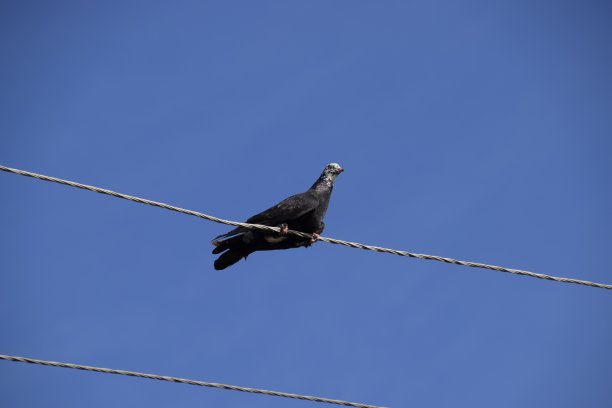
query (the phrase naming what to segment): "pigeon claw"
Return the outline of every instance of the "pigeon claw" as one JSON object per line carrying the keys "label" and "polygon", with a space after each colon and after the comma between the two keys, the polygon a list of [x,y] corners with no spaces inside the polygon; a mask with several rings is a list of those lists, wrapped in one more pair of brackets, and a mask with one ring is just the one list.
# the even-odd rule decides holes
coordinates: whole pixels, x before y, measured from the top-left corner
{"label": "pigeon claw", "polygon": [[288,225],[289,224],[284,223],[279,225],[280,229],[279,233],[282,237],[283,236],[287,235],[289,230]]}
{"label": "pigeon claw", "polygon": [[312,244],[319,240],[320,236],[319,234],[315,233],[313,233],[311,237],[310,245],[311,244]]}

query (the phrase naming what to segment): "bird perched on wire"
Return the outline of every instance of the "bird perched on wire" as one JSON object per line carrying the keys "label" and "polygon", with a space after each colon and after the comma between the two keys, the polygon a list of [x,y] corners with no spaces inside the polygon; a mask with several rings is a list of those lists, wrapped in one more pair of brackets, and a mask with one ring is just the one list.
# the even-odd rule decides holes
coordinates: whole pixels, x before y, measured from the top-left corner
{"label": "bird perched on wire", "polygon": [[[285,249],[309,246],[317,240],[319,235],[324,229],[324,219],[328,206],[336,177],[345,170],[336,163],[331,163],[326,166],[318,179],[306,192],[294,195],[266,210],[249,218],[246,223],[266,225],[280,228],[280,232],[271,232],[238,227],[213,239],[212,242],[215,247],[212,254],[222,254],[214,263],[215,270],[223,270],[256,251]],[[288,229],[312,234],[312,240],[288,234]]]}

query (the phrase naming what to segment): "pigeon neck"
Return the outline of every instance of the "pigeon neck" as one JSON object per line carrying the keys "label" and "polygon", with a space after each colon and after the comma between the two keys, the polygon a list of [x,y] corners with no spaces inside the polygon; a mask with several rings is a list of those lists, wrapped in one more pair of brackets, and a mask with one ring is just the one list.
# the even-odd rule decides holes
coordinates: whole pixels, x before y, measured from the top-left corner
{"label": "pigeon neck", "polygon": [[317,179],[317,180],[310,189],[320,191],[327,190],[333,187],[334,177],[328,174],[324,173]]}

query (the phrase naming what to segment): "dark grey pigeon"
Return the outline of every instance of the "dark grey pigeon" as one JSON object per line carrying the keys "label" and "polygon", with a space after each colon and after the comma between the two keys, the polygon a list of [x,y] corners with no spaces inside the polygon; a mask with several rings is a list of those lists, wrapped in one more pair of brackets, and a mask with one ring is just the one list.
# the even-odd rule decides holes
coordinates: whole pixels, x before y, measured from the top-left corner
{"label": "dark grey pigeon", "polygon": [[[335,178],[344,171],[337,163],[331,163],[326,166],[321,175],[308,191],[294,195],[282,201],[276,205],[248,219],[247,223],[259,224],[282,228],[280,233],[257,230],[251,230],[240,227],[214,238],[212,242],[215,247],[212,254],[222,254],[214,263],[215,270],[225,269],[256,251],[285,249],[310,246],[324,229],[323,221],[329,204]],[[313,240],[286,234],[289,229],[306,233],[313,234]]]}

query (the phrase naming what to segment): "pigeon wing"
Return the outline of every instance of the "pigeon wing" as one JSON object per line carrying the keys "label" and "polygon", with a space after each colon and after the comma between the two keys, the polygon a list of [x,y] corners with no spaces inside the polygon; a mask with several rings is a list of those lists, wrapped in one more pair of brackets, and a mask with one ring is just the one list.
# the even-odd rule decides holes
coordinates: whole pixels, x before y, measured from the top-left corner
{"label": "pigeon wing", "polygon": [[311,211],[317,208],[319,204],[318,199],[309,192],[308,192],[292,196],[284,200],[272,207],[262,212],[251,217],[247,221],[247,223],[261,224],[265,225],[274,226],[285,223],[298,218]]}
{"label": "pigeon wing", "polygon": [[[252,216],[245,222],[250,223],[271,226],[276,226],[298,218],[309,212],[315,210],[319,204],[319,200],[309,191],[303,193],[294,195],[267,209],[262,212]],[[248,229],[242,227],[238,227],[228,232],[218,236],[213,239],[213,244],[223,238],[243,233]]]}

